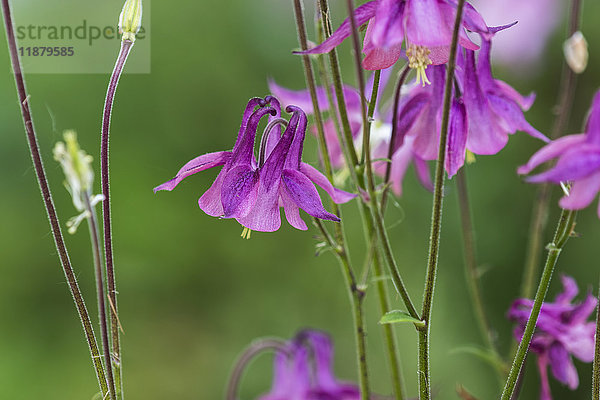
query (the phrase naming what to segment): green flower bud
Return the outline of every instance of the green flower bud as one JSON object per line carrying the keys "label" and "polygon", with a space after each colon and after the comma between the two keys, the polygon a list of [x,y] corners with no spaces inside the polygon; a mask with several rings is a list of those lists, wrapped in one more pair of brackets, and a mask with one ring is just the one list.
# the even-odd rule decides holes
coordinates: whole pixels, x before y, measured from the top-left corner
{"label": "green flower bud", "polygon": [[135,36],[141,27],[142,13],[142,0],[126,0],[119,18],[119,32],[123,35],[121,40],[126,40],[135,41]]}

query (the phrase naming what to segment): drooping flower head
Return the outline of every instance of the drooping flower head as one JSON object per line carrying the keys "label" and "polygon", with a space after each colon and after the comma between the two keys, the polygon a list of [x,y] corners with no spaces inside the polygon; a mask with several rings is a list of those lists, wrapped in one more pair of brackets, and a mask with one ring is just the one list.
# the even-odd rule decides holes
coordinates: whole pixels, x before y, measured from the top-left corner
{"label": "drooping flower head", "polygon": [[[325,190],[337,204],[346,202],[356,196],[335,188],[331,184],[317,169],[301,161],[301,157],[307,123],[306,114],[297,106],[287,106],[286,111],[292,115],[289,121],[281,119],[279,101],[270,95],[264,99],[256,98],[250,100],[246,107],[236,141],[232,150],[205,154],[194,159],[184,165],[173,179],[155,188],[154,191],[166,190],[171,191],[186,177],[209,168],[224,165],[212,185],[199,199],[199,206],[208,215],[226,218],[234,218],[247,229],[266,232],[277,231],[281,225],[280,207],[283,207],[288,222],[297,229],[306,230],[307,226],[298,213],[300,208],[315,218],[336,221],[340,221],[338,217],[325,210],[313,182]],[[265,131],[259,147],[259,158],[257,161],[254,150],[259,121],[266,115],[270,115],[270,122]],[[279,124],[285,124],[286,128],[281,136]]]}
{"label": "drooping flower head", "polygon": [[[552,400],[547,371],[549,365],[553,376],[572,390],[577,389],[579,382],[578,375],[572,360],[572,355],[584,362],[592,362],[594,358],[595,334],[595,322],[587,320],[596,308],[598,301],[593,295],[588,294],[582,303],[572,303],[578,292],[578,288],[574,279],[566,276],[562,276],[563,292],[556,296],[554,302],[543,302],[537,323],[536,331],[531,341],[530,350],[536,354],[541,381],[540,400]],[[517,340],[521,340],[523,333],[533,305],[533,301],[528,299],[518,299],[511,306],[508,313],[508,318],[517,322],[518,326],[514,329],[514,335]]]}
{"label": "drooping flower head", "polygon": [[[527,164],[518,169],[518,174],[528,174],[541,164],[553,159],[559,159],[554,167],[544,172],[525,178],[529,182],[535,183],[548,182],[559,184],[563,182],[571,182],[572,186],[569,194],[560,199],[560,206],[565,209],[576,210],[584,208],[591,204],[600,190],[600,91],[598,91],[594,98],[585,127],[585,133],[565,136],[556,140],[542,148],[531,157]],[[600,219],[600,204],[597,212]]]}
{"label": "drooping flower head", "polygon": [[[544,141],[549,140],[527,122],[523,114],[533,103],[535,96],[531,95],[524,97],[506,83],[493,78],[490,61],[491,41],[481,34],[481,49],[477,57],[473,50],[465,49],[458,54],[448,136],[446,167],[449,176],[453,176],[464,163],[467,150],[474,154],[487,155],[496,154],[506,145],[509,135],[521,131]],[[437,160],[441,125],[446,67],[441,65],[432,67],[432,85],[425,87],[414,87],[408,94],[400,109],[400,115],[405,115],[403,136],[414,136],[414,152],[424,160]],[[510,26],[488,28],[491,35]]]}
{"label": "drooping flower head", "polygon": [[[444,64],[448,61],[457,4],[456,0],[373,0],[360,6],[354,11],[357,24],[369,23],[363,45],[364,60],[363,67],[370,70],[385,69],[394,64],[402,54],[402,44],[405,43],[406,54],[412,67],[416,69],[425,82],[427,78],[424,73],[428,65]],[[466,36],[465,29],[487,35],[488,29],[483,19],[471,5],[466,2],[463,14],[463,27],[460,31],[459,44],[468,49],[475,50],[479,47]],[[302,54],[319,54],[329,52],[351,34],[351,24],[347,18],[334,33],[320,45],[301,53]]]}
{"label": "drooping flower head", "polygon": [[333,374],[333,346],[330,339],[326,334],[317,331],[307,330],[301,332],[287,344],[287,352],[281,352],[276,355],[274,363],[274,375],[272,387],[269,393],[258,398],[260,400],[360,400],[359,388],[354,384],[338,381]]}

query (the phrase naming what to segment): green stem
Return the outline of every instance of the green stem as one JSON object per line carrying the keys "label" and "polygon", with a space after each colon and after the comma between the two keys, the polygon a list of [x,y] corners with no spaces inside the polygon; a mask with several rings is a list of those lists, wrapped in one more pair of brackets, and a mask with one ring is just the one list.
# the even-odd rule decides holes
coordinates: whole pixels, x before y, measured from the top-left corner
{"label": "green stem", "polygon": [[419,400],[431,399],[429,356],[429,340],[431,313],[436,278],[440,240],[442,216],[444,183],[444,171],[452,92],[452,87],[456,62],[458,36],[465,0],[458,0],[452,39],[446,77],[438,156],[436,167],[435,183],[428,263],[422,313],[422,319],[425,323],[425,327],[419,330],[419,365],[418,369],[419,381]]}
{"label": "green stem", "polygon": [[12,68],[14,76],[27,139],[34,168],[51,228],[52,233],[65,277],[76,306],[84,332],[101,392],[104,398],[109,394],[101,359],[91,321],[71,264],[54,204],[37,141],[37,136],[32,118],[26,86],[18,51],[10,4],[8,0],[2,0],[2,10]]}
{"label": "green stem", "polygon": [[561,252],[573,229],[576,212],[569,210],[563,210],[558,225],[553,241],[547,246],[548,250],[548,256],[535,297],[530,316],[528,320],[509,373],[504,389],[502,393],[501,400],[511,400],[519,374],[527,354],[541,308],[547,292],[556,263]]}
{"label": "green stem", "polygon": [[[553,185],[544,182],[537,190],[536,197],[532,213],[527,250],[520,297],[525,298],[532,298],[537,278],[542,250],[543,238],[547,220]],[[577,76],[563,59],[560,88],[555,109],[557,111],[550,137],[554,140],[564,133],[571,113],[576,88]],[[579,29],[582,0],[572,0],[570,15],[570,20],[567,31],[567,37],[571,36]]]}
{"label": "green stem", "polygon": [[98,232],[98,226],[95,208],[92,206],[89,193],[85,191],[84,196],[85,205],[88,215],[88,224],[91,244],[92,246],[96,285],[98,308],[99,320],[101,331],[102,346],[110,397],[112,400],[116,399],[116,394],[110,352],[109,338],[106,314],[106,294],[104,284],[104,276],[102,268],[99,237]]}
{"label": "green stem", "polygon": [[[457,188],[464,247],[465,269],[465,275],[474,311],[480,332],[485,345],[492,354],[498,355],[497,349],[491,335],[492,331],[486,315],[477,268],[477,262],[475,241],[473,225],[467,186],[466,167],[464,166],[458,171],[457,178]],[[504,380],[505,374],[502,369],[497,370]]]}
{"label": "green stem", "polygon": [[[363,312],[363,303],[364,293],[357,287],[356,280],[351,265],[341,223],[336,225],[336,237],[339,245],[334,244],[321,222],[315,218],[315,222],[335,252],[342,267],[351,302],[355,327],[355,335],[359,373],[361,400],[368,400],[370,394],[366,350],[366,343]],[[306,82],[311,95],[318,132],[320,151],[325,167],[327,178],[333,182],[333,173],[325,139],[322,116],[319,107],[314,74],[309,56],[302,55]],[[302,50],[308,49],[306,30],[303,13],[302,5],[300,0],[293,0],[299,40]],[[339,207],[332,201],[335,214],[340,214]]]}
{"label": "green stem", "polygon": [[[596,323],[595,346],[595,354],[593,363],[592,386],[592,400],[600,400],[600,307],[598,307],[597,314]],[[600,290],[600,284],[599,286],[599,292]]]}

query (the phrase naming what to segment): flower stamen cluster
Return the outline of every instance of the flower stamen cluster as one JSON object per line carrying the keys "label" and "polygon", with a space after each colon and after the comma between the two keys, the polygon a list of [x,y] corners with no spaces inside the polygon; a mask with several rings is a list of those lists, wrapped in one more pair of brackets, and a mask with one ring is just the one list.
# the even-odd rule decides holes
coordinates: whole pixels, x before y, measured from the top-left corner
{"label": "flower stamen cluster", "polygon": [[427,84],[431,84],[427,77],[426,72],[427,66],[433,63],[429,57],[429,55],[431,52],[428,48],[424,46],[411,44],[408,47],[406,54],[408,58],[408,62],[409,68],[416,70],[416,84],[422,83],[423,88]]}

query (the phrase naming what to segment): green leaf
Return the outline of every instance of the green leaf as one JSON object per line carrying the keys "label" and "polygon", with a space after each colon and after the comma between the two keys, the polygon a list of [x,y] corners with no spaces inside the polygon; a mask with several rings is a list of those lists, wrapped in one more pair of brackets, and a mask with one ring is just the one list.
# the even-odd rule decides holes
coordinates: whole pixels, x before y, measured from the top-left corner
{"label": "green leaf", "polygon": [[379,322],[381,324],[386,324],[401,323],[405,322],[412,323],[419,327],[423,327],[425,326],[424,322],[418,319],[413,317],[405,311],[398,310],[388,311],[385,315],[383,315]]}

